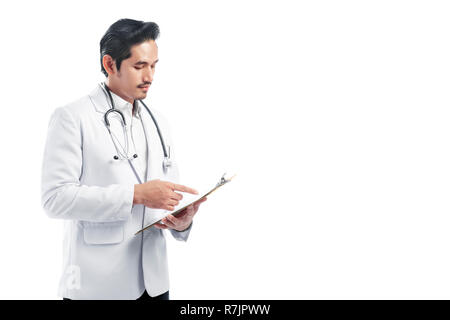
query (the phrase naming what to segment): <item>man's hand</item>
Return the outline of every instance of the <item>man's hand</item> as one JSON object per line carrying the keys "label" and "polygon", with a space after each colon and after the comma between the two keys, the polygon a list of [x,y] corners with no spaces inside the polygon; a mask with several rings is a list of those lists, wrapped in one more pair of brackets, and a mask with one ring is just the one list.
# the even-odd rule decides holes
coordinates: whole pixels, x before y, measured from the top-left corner
{"label": "man's hand", "polygon": [[175,192],[174,190],[194,194],[199,194],[196,190],[185,186],[157,179],[158,180],[152,180],[142,184],[136,184],[134,190],[134,195],[133,204],[143,204],[149,208],[162,209],[173,211],[183,197],[180,193]]}
{"label": "man's hand", "polygon": [[162,229],[173,229],[178,231],[182,231],[188,228],[192,222],[194,216],[197,212],[199,208],[200,204],[208,199],[205,197],[192,204],[186,208],[180,213],[176,217],[172,215],[169,215],[160,221],[164,224],[158,223],[154,224],[155,227]]}

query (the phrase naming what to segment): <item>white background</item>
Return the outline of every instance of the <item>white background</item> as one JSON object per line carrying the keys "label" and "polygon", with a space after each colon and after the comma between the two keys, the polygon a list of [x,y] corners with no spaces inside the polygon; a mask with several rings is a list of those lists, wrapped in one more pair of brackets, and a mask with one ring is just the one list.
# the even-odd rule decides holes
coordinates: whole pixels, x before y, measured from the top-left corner
{"label": "white background", "polygon": [[188,243],[168,241],[172,299],[373,299],[450,298],[449,216],[450,166],[449,138],[450,38],[450,5],[445,1],[135,1],[14,1],[0,3],[1,176],[0,273],[0,299],[55,299],[62,263],[62,221],[47,218],[40,205],[40,169],[49,118],[54,109],[89,93],[104,77],[100,72],[99,41],[108,27],[120,17],[157,22],[161,29],[158,66],[147,102],[167,116],[171,124],[183,183],[200,189],[225,173],[238,173],[234,181],[215,194],[200,208]]}

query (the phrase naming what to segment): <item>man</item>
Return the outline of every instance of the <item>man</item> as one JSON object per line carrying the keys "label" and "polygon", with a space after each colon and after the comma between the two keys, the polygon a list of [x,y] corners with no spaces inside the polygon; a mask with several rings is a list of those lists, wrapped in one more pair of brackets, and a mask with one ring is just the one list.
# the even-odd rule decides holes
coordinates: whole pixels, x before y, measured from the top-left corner
{"label": "man", "polygon": [[173,211],[183,197],[180,192],[197,193],[194,189],[178,184],[178,168],[173,156],[172,142],[166,121],[162,116],[139,101],[145,98],[152,82],[158,58],[158,48],[155,42],[159,34],[159,28],[156,23],[122,19],[112,24],[100,41],[101,71],[106,75],[106,82],[99,85],[88,95],[66,106],[57,108],[50,121],[44,155],[42,175],[42,205],[49,217],[64,219],[65,225],[63,271],[58,292],[61,297],[68,299],[141,299],[146,298],[169,299],[169,280],[164,229],[168,229],[175,239],[186,241],[192,227],[192,221],[203,199],[190,206],[177,216],[170,215],[143,232],[135,235],[138,230],[159,218],[166,210]]}

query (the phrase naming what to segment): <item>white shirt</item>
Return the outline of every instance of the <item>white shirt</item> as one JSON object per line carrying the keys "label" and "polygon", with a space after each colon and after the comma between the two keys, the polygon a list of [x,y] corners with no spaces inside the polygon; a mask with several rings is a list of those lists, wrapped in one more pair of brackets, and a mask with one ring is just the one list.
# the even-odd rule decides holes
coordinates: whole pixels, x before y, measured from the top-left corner
{"label": "white shirt", "polygon": [[[140,103],[137,103],[137,109],[132,116],[133,109],[133,105],[111,91],[110,92],[115,104],[115,108],[123,113],[127,126],[129,151],[127,156],[132,157],[135,153],[139,156],[132,160],[134,166],[140,178],[142,183],[147,182],[147,161],[148,157],[147,142],[144,129],[141,121],[140,112],[142,112]],[[117,117],[113,118],[111,113],[111,126],[116,125],[121,125]],[[125,147],[124,137],[119,137],[122,146]]]}

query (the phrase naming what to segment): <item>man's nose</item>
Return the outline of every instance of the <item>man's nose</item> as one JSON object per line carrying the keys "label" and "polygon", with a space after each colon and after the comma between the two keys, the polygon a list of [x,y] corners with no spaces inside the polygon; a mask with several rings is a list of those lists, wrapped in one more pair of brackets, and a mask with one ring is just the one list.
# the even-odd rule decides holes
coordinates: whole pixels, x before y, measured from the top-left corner
{"label": "man's nose", "polygon": [[145,82],[150,82],[150,84],[153,80],[153,71],[150,69],[146,69],[145,73],[144,71],[143,80]]}

